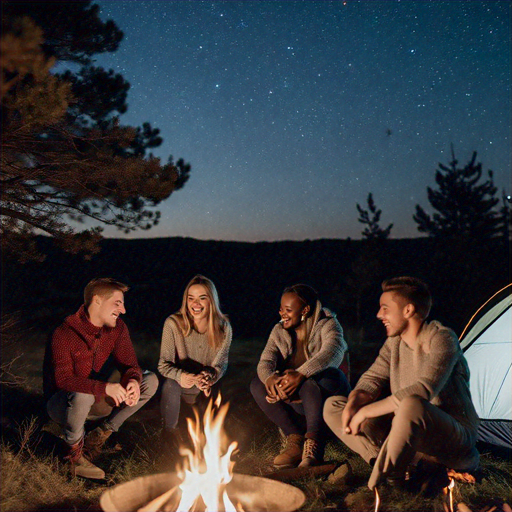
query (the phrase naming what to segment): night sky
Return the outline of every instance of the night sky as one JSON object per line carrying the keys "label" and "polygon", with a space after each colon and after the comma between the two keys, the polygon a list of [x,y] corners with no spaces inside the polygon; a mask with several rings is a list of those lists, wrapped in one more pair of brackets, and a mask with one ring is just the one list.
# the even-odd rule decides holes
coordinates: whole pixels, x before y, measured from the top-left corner
{"label": "night sky", "polygon": [[[467,163],[475,150],[486,171],[492,168],[501,198],[501,189],[511,192],[511,1],[435,1],[423,0],[269,1],[255,0],[233,1],[134,1],[106,0],[98,2],[102,19],[113,19],[125,35],[118,52],[98,57],[96,63],[120,73],[131,83],[127,111],[120,122],[136,126],[148,121],[160,130],[165,142],[154,153],[165,160],[171,154],[192,164],[191,178],[184,188],[160,205],[162,223],[148,232],[138,231],[130,236],[188,236],[201,239],[253,241],[360,237],[364,226],[357,221],[356,203],[366,206],[367,193],[372,192],[378,208],[383,210],[381,226],[393,223],[392,238],[421,236],[412,218],[417,202],[430,212],[426,188],[435,185],[434,176],[438,162],[449,164],[451,142],[461,165]],[[121,231],[106,229],[106,236],[122,236]]]}

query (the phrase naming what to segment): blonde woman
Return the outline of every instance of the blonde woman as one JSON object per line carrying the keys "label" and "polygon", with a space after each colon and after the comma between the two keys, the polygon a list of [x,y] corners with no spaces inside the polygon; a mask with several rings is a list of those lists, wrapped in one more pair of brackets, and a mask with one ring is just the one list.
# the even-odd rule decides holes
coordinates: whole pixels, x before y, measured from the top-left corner
{"label": "blonde woman", "polygon": [[281,320],[272,330],[257,367],[257,375],[251,383],[251,392],[257,403],[267,417],[283,431],[286,437],[286,445],[283,450],[274,460],[274,467],[279,468],[299,466],[306,467],[320,463],[323,459],[326,429],[322,416],[323,405],[327,397],[339,394],[347,396],[351,388],[345,375],[339,368],[347,348],[342,329],[334,314],[322,306],[314,289],[307,285],[298,284],[285,289],[282,295],[279,313]]}
{"label": "blonde woman", "polygon": [[220,310],[218,294],[213,282],[204,276],[196,275],[187,285],[184,293],[180,310],[167,318],[164,324],[158,370],[165,379],[162,389],[161,410],[164,423],[164,440],[172,441],[178,423],[181,399],[190,404],[195,403],[201,391],[209,397],[212,386],[220,380],[226,371],[228,363],[228,355],[232,337],[232,328],[227,318]]}

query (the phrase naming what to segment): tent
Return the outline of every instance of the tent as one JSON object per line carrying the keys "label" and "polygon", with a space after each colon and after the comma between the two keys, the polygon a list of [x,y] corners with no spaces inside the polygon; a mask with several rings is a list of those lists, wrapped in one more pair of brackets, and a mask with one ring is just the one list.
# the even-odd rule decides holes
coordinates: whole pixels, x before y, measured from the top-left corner
{"label": "tent", "polygon": [[475,314],[466,327],[461,336],[461,346],[470,368],[470,390],[475,407],[481,421],[478,436],[480,441],[512,449],[512,306],[512,283],[499,291],[484,304]]}

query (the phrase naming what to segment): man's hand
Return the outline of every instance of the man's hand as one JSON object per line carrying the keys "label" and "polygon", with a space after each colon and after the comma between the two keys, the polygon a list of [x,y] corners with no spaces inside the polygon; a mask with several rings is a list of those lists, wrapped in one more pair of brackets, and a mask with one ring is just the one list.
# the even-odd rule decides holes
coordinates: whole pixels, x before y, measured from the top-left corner
{"label": "man's hand", "polygon": [[296,392],[298,388],[306,378],[306,377],[297,371],[293,370],[286,370],[283,376],[280,380],[278,385],[286,395],[290,397]]}
{"label": "man's hand", "polygon": [[353,415],[348,426],[349,432],[348,433],[355,435],[359,434],[361,431],[361,426],[363,422],[367,419],[365,413],[365,407],[363,406]]}
{"label": "man's hand", "polygon": [[352,419],[361,408],[372,401],[372,397],[367,391],[361,390],[353,390],[350,394],[346,405],[342,413],[341,419],[342,421],[342,433],[354,434],[358,433],[351,430],[357,426],[357,432],[363,420],[358,417],[353,425],[352,423]]}
{"label": "man's hand", "polygon": [[182,372],[180,380],[180,383],[181,387],[186,388],[191,388],[195,385],[199,385],[200,376],[186,372]]}
{"label": "man's hand", "polygon": [[114,400],[116,407],[123,403],[126,399],[128,395],[127,391],[121,384],[117,383],[107,383],[105,390],[106,395],[110,397]]}
{"label": "man's hand", "polygon": [[125,401],[126,405],[131,407],[137,404],[140,398],[140,386],[138,382],[134,379],[129,379],[126,389],[128,395]]}

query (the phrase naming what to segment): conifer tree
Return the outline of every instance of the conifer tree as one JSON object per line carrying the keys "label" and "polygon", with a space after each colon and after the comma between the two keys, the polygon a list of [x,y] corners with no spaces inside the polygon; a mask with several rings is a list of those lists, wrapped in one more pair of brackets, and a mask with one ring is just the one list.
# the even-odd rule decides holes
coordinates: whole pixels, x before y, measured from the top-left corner
{"label": "conifer tree", "polygon": [[382,211],[377,209],[371,192],[367,198],[368,210],[364,209],[358,204],[356,204],[359,215],[358,221],[366,226],[362,233],[363,238],[371,240],[376,239],[385,239],[389,238],[393,224],[387,225],[389,226],[384,229],[380,227],[379,223]]}
{"label": "conifer tree", "polygon": [[478,153],[474,152],[468,164],[463,167],[458,167],[458,161],[455,157],[452,145],[452,160],[448,166],[439,163],[439,167],[435,175],[435,180],[439,188],[435,190],[430,187],[427,188],[429,202],[436,212],[432,216],[426,213],[420,205],[416,205],[416,213],[412,216],[418,226],[419,231],[434,237],[454,237],[477,241],[482,241],[497,235],[500,223],[498,214],[495,208],[499,201],[495,196],[497,190],[494,185],[492,171],[487,171],[488,178],[482,181],[482,164],[475,161]]}
{"label": "conifer tree", "polygon": [[[121,126],[118,116],[126,111],[126,99],[129,85],[121,75],[94,66],[92,57],[97,53],[116,50],[122,38],[122,33],[112,21],[102,22],[98,16],[99,8],[86,0],[71,2],[28,2],[2,1],[1,74],[1,101],[2,145],[0,180],[2,248],[12,249],[20,257],[34,255],[31,241],[35,232],[51,235],[70,252],[96,251],[102,228],[98,226],[78,232],[69,225],[70,220],[78,221],[91,220],[98,224],[113,225],[126,232],[138,229],[148,229],[158,223],[160,214],[153,208],[186,183],[191,167],[182,160],[175,162],[171,155],[165,165],[149,151],[163,143],[158,130],[146,122],[140,127]],[[52,73],[57,63],[73,63],[73,67],[60,73]]]}

